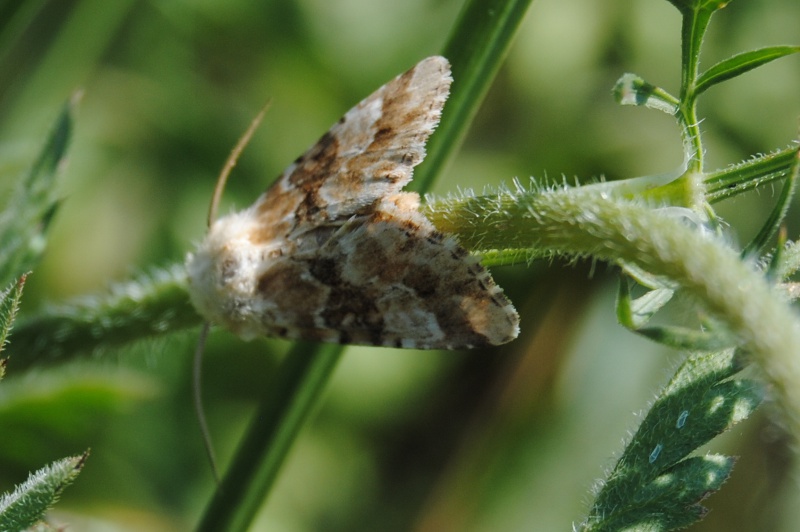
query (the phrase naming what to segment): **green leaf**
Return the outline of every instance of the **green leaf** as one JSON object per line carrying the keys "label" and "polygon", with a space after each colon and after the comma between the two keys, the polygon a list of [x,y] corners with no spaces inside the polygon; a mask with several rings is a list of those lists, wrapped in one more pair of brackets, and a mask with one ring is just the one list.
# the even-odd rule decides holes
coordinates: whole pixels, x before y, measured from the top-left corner
{"label": "green leaf", "polygon": [[728,348],[734,343],[729,335],[708,330],[704,331],[682,327],[663,325],[651,327],[645,327],[652,317],[666,305],[672,298],[674,294],[674,290],[667,288],[659,288],[651,290],[638,298],[632,299],[626,278],[621,278],[618,293],[616,310],[619,323],[630,330],[656,342],[680,350],[703,351],[716,351]]}
{"label": "green leaf", "polygon": [[734,349],[720,352],[693,355],[685,361],[658,397],[598,494],[582,530],[673,530],[687,526],[704,516],[705,510],[699,503],[710,493],[719,488],[730,473],[733,458],[721,456],[687,457],[692,452],[749,415],[762,401],[764,392],[760,385],[747,379],[728,380],[743,368],[742,358]]}
{"label": "green leaf", "polygon": [[684,128],[684,138],[687,160],[692,161],[698,170],[702,170],[702,158],[703,154],[698,130],[694,95],[692,91],[698,75],[700,51],[705,33],[713,13],[728,4],[728,0],[668,0],[683,14],[681,32],[681,115]]}
{"label": "green leaf", "polygon": [[31,474],[28,479],[11,493],[7,493],[0,497],[0,530],[7,531],[17,531],[24,530],[34,525],[43,518],[46,511],[56,503],[64,488],[73,482],[83,467],[88,456],[88,451],[79,456],[66,458],[55,462]]}
{"label": "green leaf", "polygon": [[633,321],[632,325],[637,328],[641,327],[646,323],[671,300],[675,292],[667,288],[660,288],[648,292],[644,295],[635,299],[631,303],[631,309]]}
{"label": "green leaf", "polygon": [[763,393],[759,385],[750,380],[736,380],[717,382],[710,386],[701,380],[680,391],[658,399],[637,432],[633,442],[623,455],[625,471],[634,471],[638,466],[659,465],[661,469],[670,467],[694,450],[748,416],[761,402]]}
{"label": "green leaf", "polygon": [[699,504],[708,494],[719,489],[728,478],[735,462],[735,458],[717,455],[687,458],[637,491],[637,506],[605,516],[595,516],[597,523],[581,529],[594,531],[666,531],[682,529],[702,519],[708,510]]}
{"label": "green leaf", "polygon": [[18,311],[22,293],[27,275],[23,275],[12,285],[0,294],[0,352],[2,352],[7,343],[11,328]]}
{"label": "green leaf", "polygon": [[696,82],[695,95],[698,95],[714,85],[742,74],[774,60],[791,54],[800,52],[800,46],[772,46],[738,54],[716,64],[700,75]]}
{"label": "green leaf", "polygon": [[25,178],[19,183],[0,216],[0,283],[4,284],[32,269],[37,264],[46,244],[46,231],[56,211],[58,203],[54,185],[58,170],[65,156],[72,127],[71,115],[75,102],[66,104],[42,151]]}
{"label": "green leaf", "polygon": [[[770,281],[779,283],[783,280],[780,276],[784,262],[783,259],[783,253],[787,245],[788,233],[785,225],[781,225],[778,229],[777,240],[776,244],[771,254],[767,257],[769,260],[766,266],[766,276]],[[783,288],[787,288],[787,284],[783,284]],[[790,296],[791,300],[797,299]]]}

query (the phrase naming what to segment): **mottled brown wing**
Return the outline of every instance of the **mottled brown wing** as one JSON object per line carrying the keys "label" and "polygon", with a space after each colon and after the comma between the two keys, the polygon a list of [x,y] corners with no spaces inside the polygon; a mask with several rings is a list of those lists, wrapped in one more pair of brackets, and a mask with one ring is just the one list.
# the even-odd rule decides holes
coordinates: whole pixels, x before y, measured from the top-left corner
{"label": "mottled brown wing", "polygon": [[327,240],[319,247],[298,248],[290,255],[264,265],[258,277],[254,305],[253,325],[263,334],[341,343],[425,349],[461,349],[503,344],[517,337],[519,320],[515,309],[476,258],[470,255],[451,238],[440,233],[401,195],[387,197],[371,215],[352,218],[329,236],[324,227],[309,231],[309,237],[319,230]]}
{"label": "mottled brown wing", "polygon": [[312,227],[319,223],[348,217],[366,210],[378,199],[397,192],[411,180],[414,167],[425,157],[425,143],[438,124],[452,79],[448,62],[444,57],[435,56],[424,59],[412,68],[384,85],[345,114],[319,141],[287,168],[272,187],[260,197],[253,207],[265,226],[275,228],[271,237],[287,236],[289,232]]}

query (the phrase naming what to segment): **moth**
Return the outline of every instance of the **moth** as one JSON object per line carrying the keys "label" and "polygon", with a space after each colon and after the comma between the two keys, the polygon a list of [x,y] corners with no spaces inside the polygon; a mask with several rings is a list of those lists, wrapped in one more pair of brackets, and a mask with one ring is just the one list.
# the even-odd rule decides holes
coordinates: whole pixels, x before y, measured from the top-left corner
{"label": "moth", "polygon": [[210,323],[222,325],[246,339],[262,335],[327,342],[425,349],[458,349],[504,344],[518,336],[518,313],[484,267],[452,238],[439,232],[419,211],[420,195],[402,190],[425,155],[425,144],[439,122],[452,80],[448,60],[434,55],[384,85],[350,110],[305,153],[293,162],[251,207],[216,220],[194,253],[189,254],[186,262],[191,302]]}

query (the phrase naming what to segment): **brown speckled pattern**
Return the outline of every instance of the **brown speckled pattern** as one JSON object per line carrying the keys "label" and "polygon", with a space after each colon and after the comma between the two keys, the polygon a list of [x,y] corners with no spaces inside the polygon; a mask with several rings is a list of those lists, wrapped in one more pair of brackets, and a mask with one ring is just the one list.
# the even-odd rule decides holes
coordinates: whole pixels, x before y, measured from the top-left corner
{"label": "brown speckled pattern", "polygon": [[503,344],[517,337],[519,316],[485,269],[452,238],[438,232],[419,211],[419,195],[400,191],[412,178],[413,168],[424,158],[426,141],[437,125],[452,81],[447,59],[431,56],[385,85],[347,112],[320,140],[290,166],[250,208],[217,220],[196,252],[187,259],[192,300],[200,312],[212,322],[222,324],[245,337],[265,335],[333,342],[415,348],[464,348]]}

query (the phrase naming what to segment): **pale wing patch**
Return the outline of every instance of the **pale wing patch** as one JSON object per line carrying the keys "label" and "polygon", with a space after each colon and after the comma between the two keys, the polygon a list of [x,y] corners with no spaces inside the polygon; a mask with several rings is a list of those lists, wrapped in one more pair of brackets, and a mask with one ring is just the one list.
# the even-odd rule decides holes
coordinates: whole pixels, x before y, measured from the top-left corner
{"label": "pale wing patch", "polygon": [[447,60],[432,56],[391,81],[349,111],[321,140],[287,169],[277,182],[248,209],[217,221],[200,247],[187,261],[192,300],[202,315],[246,337],[269,335],[333,342],[420,348],[461,348],[503,344],[518,336],[518,320],[515,309],[476,258],[440,232],[418,211],[419,195],[399,190],[411,180],[413,168],[424,156],[424,145],[438,122],[451,80]]}

